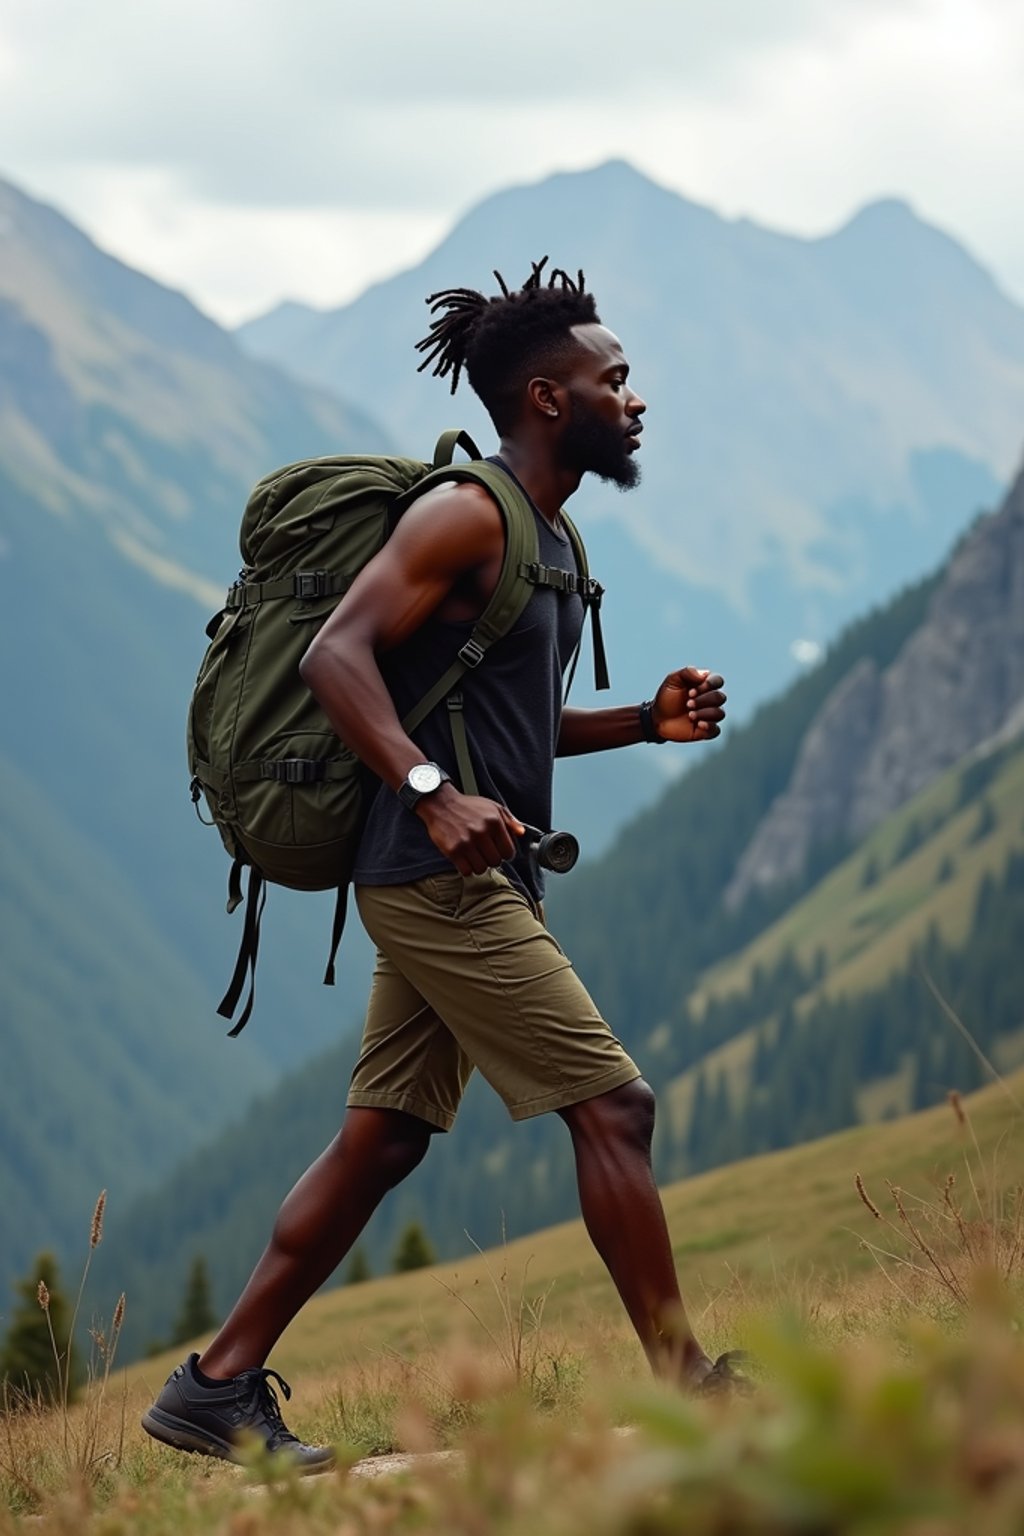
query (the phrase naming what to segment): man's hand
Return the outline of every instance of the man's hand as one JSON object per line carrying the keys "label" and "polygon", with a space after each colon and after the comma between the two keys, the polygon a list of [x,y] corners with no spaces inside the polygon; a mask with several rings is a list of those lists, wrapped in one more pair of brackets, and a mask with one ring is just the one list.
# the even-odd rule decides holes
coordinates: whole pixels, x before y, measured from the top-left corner
{"label": "man's hand", "polygon": [[723,678],[704,669],[686,667],[668,675],[659,688],[653,702],[653,722],[660,735],[667,740],[681,743],[708,740],[718,736],[725,711],[726,695],[722,692]]}
{"label": "man's hand", "polygon": [[434,844],[462,875],[479,874],[513,857],[516,851],[514,837],[524,835],[526,828],[505,807],[484,797],[464,795],[449,783],[420,801],[415,811],[423,821]]}

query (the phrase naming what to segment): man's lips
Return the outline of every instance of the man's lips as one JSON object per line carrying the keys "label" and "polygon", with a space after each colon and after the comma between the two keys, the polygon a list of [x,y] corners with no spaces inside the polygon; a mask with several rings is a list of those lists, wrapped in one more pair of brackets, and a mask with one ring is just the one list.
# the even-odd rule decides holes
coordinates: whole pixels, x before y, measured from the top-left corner
{"label": "man's lips", "polygon": [[635,449],[640,446],[639,437],[643,430],[643,426],[636,426],[625,434],[631,448]]}

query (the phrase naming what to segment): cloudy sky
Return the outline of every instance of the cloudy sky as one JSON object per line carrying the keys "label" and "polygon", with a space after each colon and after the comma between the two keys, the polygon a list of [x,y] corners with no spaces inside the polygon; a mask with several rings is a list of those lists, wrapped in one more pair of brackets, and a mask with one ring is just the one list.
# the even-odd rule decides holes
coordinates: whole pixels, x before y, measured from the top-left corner
{"label": "cloudy sky", "polygon": [[896,193],[965,242],[1024,304],[1024,3],[1020,0],[647,0],[633,6],[604,0],[525,0],[499,6],[480,0],[52,0],[0,0],[0,175],[61,208],[111,252],[181,289],[218,319],[237,322],[288,296],[324,305],[345,301],[370,282],[418,259],[475,200],[504,185],[621,156],[697,202],[811,236],[832,229],[868,199]]}

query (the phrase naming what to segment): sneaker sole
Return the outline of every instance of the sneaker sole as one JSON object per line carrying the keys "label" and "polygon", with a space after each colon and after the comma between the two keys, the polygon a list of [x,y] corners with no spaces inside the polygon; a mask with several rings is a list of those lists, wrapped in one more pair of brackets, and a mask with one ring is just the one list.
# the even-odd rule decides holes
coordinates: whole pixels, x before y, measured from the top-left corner
{"label": "sneaker sole", "polygon": [[143,1414],[141,1422],[142,1426],[150,1436],[175,1449],[230,1461],[237,1461],[237,1454],[231,1445],[197,1429],[193,1425],[153,1406]]}
{"label": "sneaker sole", "polygon": [[[187,1453],[207,1456],[240,1465],[245,1464],[233,1445],[209,1433],[197,1430],[195,1426],[154,1406],[144,1413],[141,1420],[142,1427],[150,1436],[174,1449]],[[335,1464],[334,1454],[321,1460],[314,1462],[288,1457],[300,1475],[311,1475],[332,1470]]]}

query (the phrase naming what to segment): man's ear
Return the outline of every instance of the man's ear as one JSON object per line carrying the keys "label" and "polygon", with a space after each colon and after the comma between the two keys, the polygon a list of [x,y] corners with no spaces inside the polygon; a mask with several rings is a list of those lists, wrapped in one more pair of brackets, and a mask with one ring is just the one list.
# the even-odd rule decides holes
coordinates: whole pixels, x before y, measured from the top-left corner
{"label": "man's ear", "polygon": [[542,377],[535,377],[528,382],[527,391],[531,407],[541,416],[553,419],[562,415],[566,407],[566,391],[556,381]]}

